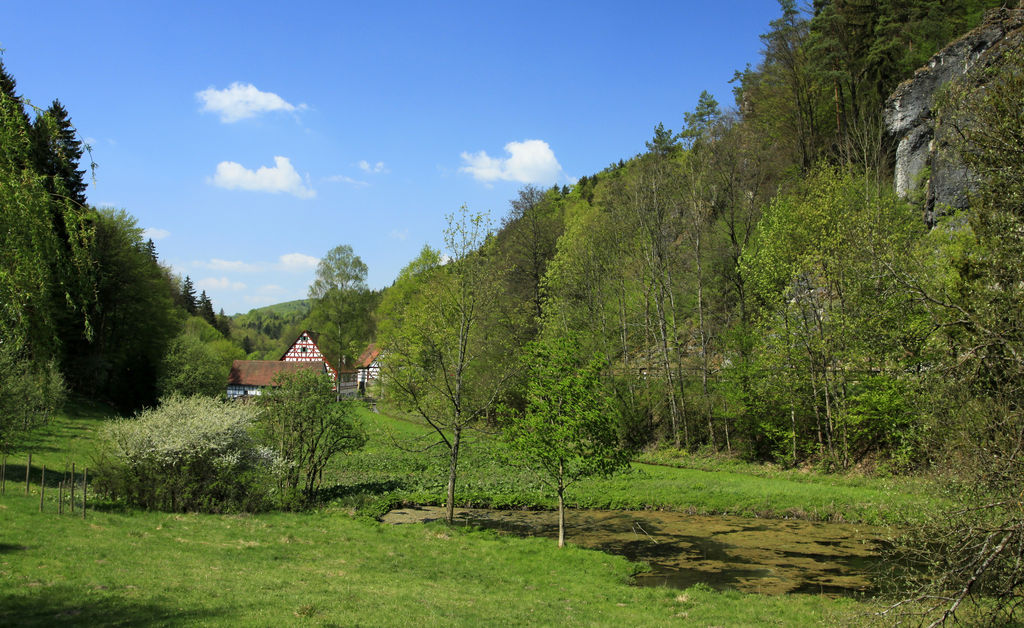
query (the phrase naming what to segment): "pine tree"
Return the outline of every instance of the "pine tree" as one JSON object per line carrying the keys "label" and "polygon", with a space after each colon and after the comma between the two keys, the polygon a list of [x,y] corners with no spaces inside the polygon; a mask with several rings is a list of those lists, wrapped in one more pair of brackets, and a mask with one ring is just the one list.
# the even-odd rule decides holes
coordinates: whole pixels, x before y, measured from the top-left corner
{"label": "pine tree", "polygon": [[193,283],[187,274],[182,283],[180,296],[181,300],[179,304],[182,307],[190,314],[195,315],[197,312],[197,307],[198,305]]}
{"label": "pine tree", "polygon": [[224,309],[222,307],[216,317],[215,328],[226,338],[230,338],[231,334],[230,319],[225,313]]}
{"label": "pine tree", "polygon": [[83,149],[70,120],[68,112],[58,100],[54,100],[44,114],[37,117],[33,125],[32,135],[33,143],[33,159],[37,171],[48,177],[47,187],[51,194],[70,199],[79,206],[84,206],[87,202],[85,194],[87,186],[84,180],[85,171],[78,168],[83,153]]}
{"label": "pine tree", "polygon": [[[678,136],[664,126],[660,121],[655,128],[652,140],[644,143],[650,152],[662,157],[669,157],[675,154],[680,148],[677,141]],[[620,161],[620,167],[622,166]]]}
{"label": "pine tree", "polygon": [[[6,96],[10,99],[10,112],[14,113],[20,117],[20,122],[27,128],[29,124],[29,119],[24,107],[23,101],[16,93],[16,81],[7,71],[1,60],[0,63],[0,93]],[[7,115],[6,107],[2,115]]]}
{"label": "pine tree", "polygon": [[203,289],[199,298],[197,308],[197,314],[205,320],[212,326],[216,327],[217,322],[211,301]]}
{"label": "pine tree", "polygon": [[721,115],[721,110],[717,101],[710,93],[705,90],[700,95],[695,110],[684,114],[685,125],[683,131],[678,135],[686,144],[691,144],[698,138],[707,134]]}

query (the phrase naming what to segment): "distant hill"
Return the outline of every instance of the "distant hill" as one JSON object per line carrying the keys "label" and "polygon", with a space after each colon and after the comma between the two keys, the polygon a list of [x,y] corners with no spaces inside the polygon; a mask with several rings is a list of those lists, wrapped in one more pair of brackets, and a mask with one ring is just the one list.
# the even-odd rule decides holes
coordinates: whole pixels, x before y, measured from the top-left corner
{"label": "distant hill", "polygon": [[232,319],[237,320],[243,317],[251,317],[255,318],[258,315],[267,316],[272,314],[282,318],[294,318],[297,314],[299,318],[303,318],[310,312],[313,302],[309,299],[300,299],[252,309],[244,314],[239,313],[232,316]]}
{"label": "distant hill", "polygon": [[306,322],[312,307],[312,301],[308,299],[301,299],[253,309],[244,314],[237,314],[231,317],[232,337],[234,341],[240,344],[249,359],[276,359],[302,329]]}

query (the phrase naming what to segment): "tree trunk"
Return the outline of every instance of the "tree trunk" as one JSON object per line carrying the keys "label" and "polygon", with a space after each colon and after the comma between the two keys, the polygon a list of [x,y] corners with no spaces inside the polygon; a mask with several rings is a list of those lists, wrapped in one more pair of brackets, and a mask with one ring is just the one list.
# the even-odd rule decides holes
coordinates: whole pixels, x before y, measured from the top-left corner
{"label": "tree trunk", "polygon": [[343,356],[343,349],[341,348],[343,328],[339,320],[338,327],[338,340],[339,344],[338,357],[338,365],[334,380],[336,395],[336,402],[340,402],[341,398],[341,370],[344,357]]}
{"label": "tree trunk", "polygon": [[559,473],[557,494],[558,500],[559,522],[558,545],[559,549],[564,546],[565,524],[564,491],[563,477],[562,479],[563,467],[561,460],[559,463]]}
{"label": "tree trunk", "polygon": [[461,427],[456,427],[451,444],[450,455],[450,467],[447,491],[446,516],[446,521],[450,526],[453,522],[454,516],[454,510],[455,488],[461,431]]}
{"label": "tree trunk", "polygon": [[[709,334],[706,328],[703,294],[704,290],[703,269],[701,258],[701,233],[702,221],[695,220],[694,229],[694,255],[697,283],[697,303],[700,344],[702,399],[702,411],[705,413],[709,432],[709,441],[714,451],[718,452],[713,423],[713,417],[708,382],[710,366],[708,353],[709,341]],[[700,211],[695,206],[695,215]],[[728,444],[728,435],[726,439]]]}

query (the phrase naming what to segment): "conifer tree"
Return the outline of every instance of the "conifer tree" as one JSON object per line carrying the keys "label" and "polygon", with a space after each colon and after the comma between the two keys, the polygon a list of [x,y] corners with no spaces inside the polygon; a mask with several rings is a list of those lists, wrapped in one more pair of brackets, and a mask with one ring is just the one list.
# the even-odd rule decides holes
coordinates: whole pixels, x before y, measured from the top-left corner
{"label": "conifer tree", "polygon": [[691,144],[696,139],[708,133],[717,119],[721,116],[721,110],[717,101],[710,93],[705,90],[700,94],[695,111],[684,113],[685,126],[679,137],[687,144]]}
{"label": "conifer tree", "polygon": [[152,239],[148,239],[145,245],[145,250],[155,264],[158,262],[158,256],[156,250],[155,244]]}
{"label": "conifer tree", "polygon": [[[655,128],[653,139],[645,143],[650,152],[660,157],[669,157],[675,154],[680,149],[677,141],[678,135],[674,134],[671,129],[666,129],[660,121]],[[620,167],[624,166],[620,160]]]}
{"label": "conifer tree", "polygon": [[32,133],[33,145],[33,159],[36,170],[47,177],[46,185],[51,194],[70,199],[80,207],[86,205],[84,170],[80,170],[78,166],[83,153],[83,149],[70,120],[68,112],[58,100],[54,100],[50,107],[34,121]]}
{"label": "conifer tree", "polygon": [[211,301],[203,289],[199,298],[197,308],[197,314],[205,320],[212,326],[216,327],[217,322]]}
{"label": "conifer tree", "polygon": [[216,317],[215,328],[226,338],[230,338],[231,333],[230,322],[230,317],[227,316],[223,308],[222,307]]}
{"label": "conifer tree", "polygon": [[[1,60],[0,62],[0,92],[9,98],[9,102],[10,112],[19,116],[23,126],[28,127],[29,119],[25,110],[23,100],[16,94],[16,81],[7,71]],[[6,115],[9,112],[5,110],[2,115]]]}
{"label": "conifer tree", "polygon": [[182,283],[180,296],[181,300],[180,304],[189,314],[196,315],[198,305],[193,283],[187,274]]}

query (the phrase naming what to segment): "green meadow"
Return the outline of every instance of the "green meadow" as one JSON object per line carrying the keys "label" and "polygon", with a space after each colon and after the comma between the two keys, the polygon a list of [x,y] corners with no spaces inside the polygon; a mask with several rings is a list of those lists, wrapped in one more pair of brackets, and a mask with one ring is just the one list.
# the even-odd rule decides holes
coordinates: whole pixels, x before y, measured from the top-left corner
{"label": "green meadow", "polygon": [[[919,478],[885,478],[774,470],[765,466],[691,456],[672,460],[672,465],[635,462],[627,472],[608,478],[585,479],[569,489],[567,500],[570,507],[608,509],[664,509],[700,514],[721,514],[891,525],[920,521],[944,505],[929,481]],[[431,430],[411,417],[396,418],[363,410],[361,414],[372,438],[363,450],[340,458],[330,475],[343,502],[371,513],[395,502],[437,505],[443,504],[447,467],[446,453],[430,446],[437,441]],[[499,440],[481,432],[466,442],[461,457],[457,496],[460,506],[507,508],[555,509],[555,499],[532,472],[518,468],[503,453]],[[639,460],[657,458],[646,453]]]}
{"label": "green meadow", "polygon": [[[521,539],[473,529],[426,526],[385,526],[367,515],[391,502],[439,503],[443,491],[437,470],[444,460],[430,445],[423,425],[362,411],[372,437],[365,450],[340,459],[331,470],[329,501],[316,512],[249,515],[174,514],[137,511],[98,501],[86,515],[56,514],[58,472],[74,461],[80,474],[92,453],[96,430],[112,416],[100,406],[72,402],[34,441],[31,496],[24,496],[24,460],[9,458],[6,492],[0,499],[0,625],[398,625],[604,625],[613,626],[704,625],[845,625],[863,623],[876,607],[870,602],[803,595],[773,597],[714,591],[701,585],[684,591],[631,586],[631,576],[645,567],[619,557],[573,547],[560,550],[549,539]],[[809,517],[871,520],[867,513],[876,508],[888,519],[930,502],[922,493],[895,493],[886,484],[823,476],[815,478],[761,477],[748,473],[640,465],[623,476],[580,484],[573,497],[579,507],[640,507],[776,515],[792,511]],[[536,480],[501,463],[495,441],[482,436],[466,448],[460,494],[462,503],[538,508],[552,505]],[[39,480],[43,464],[48,469],[45,511],[39,512]]]}

